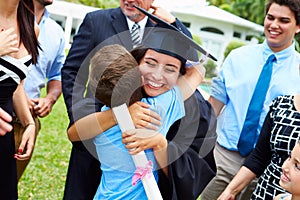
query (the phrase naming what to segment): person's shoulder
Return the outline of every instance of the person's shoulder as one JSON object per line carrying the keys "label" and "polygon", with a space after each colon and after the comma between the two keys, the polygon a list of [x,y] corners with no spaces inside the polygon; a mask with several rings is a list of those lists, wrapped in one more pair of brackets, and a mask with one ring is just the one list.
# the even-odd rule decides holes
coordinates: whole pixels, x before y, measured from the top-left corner
{"label": "person's shoulder", "polygon": [[62,34],[64,32],[62,27],[54,20],[52,18],[48,18],[46,19],[47,27],[51,26],[52,29],[55,29],[55,31],[60,31]]}
{"label": "person's shoulder", "polygon": [[230,52],[226,58],[225,60],[227,61],[231,61],[239,63],[240,61],[244,61],[247,60],[251,61],[253,60],[253,56],[254,57],[260,56],[258,55],[261,54],[261,48],[262,48],[261,44],[246,44],[246,45],[236,48],[230,51]]}

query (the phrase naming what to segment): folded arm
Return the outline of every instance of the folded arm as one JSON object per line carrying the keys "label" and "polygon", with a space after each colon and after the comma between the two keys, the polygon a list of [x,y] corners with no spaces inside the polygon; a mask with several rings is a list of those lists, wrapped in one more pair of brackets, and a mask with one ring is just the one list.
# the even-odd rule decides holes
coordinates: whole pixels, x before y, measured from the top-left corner
{"label": "folded arm", "polygon": [[20,145],[18,149],[18,154],[15,154],[15,158],[19,160],[24,160],[29,159],[31,155],[34,147],[35,135],[35,124],[29,108],[28,102],[28,98],[23,87],[23,80],[18,86],[13,96],[13,103],[15,112],[23,127],[27,127],[22,137],[22,140]]}

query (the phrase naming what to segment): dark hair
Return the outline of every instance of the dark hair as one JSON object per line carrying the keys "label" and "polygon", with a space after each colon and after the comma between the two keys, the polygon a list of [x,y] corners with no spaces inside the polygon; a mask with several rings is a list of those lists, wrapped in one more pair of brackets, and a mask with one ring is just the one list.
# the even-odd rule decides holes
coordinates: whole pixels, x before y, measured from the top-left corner
{"label": "dark hair", "polygon": [[37,64],[38,51],[39,45],[38,40],[36,36],[35,29],[34,7],[33,0],[20,0],[18,7],[17,13],[18,27],[19,25],[20,35],[20,43],[23,43],[28,52],[31,54],[33,64]]}
{"label": "dark hair", "polygon": [[294,13],[295,21],[296,19],[296,24],[299,25],[300,23],[300,1],[298,0],[269,0],[267,4],[266,5],[266,13],[264,14],[267,14],[272,4],[275,3],[281,6],[286,6]]}
{"label": "dark hair", "polygon": [[138,64],[134,58],[125,48],[120,45],[109,45],[102,48],[92,57],[91,62],[91,68],[89,84],[90,89],[94,92],[96,98],[102,103],[110,107],[118,106],[124,103],[130,105],[138,101],[143,97],[141,89],[142,83],[141,75],[138,66]]}
{"label": "dark hair", "polygon": [[186,61],[186,60],[179,59],[176,55],[170,52],[164,51],[163,51],[155,49],[149,48],[143,46],[139,46],[135,48],[131,51],[132,56],[135,58],[138,63],[140,63],[145,54],[148,49],[151,49],[160,53],[166,54],[176,58],[180,60],[181,61],[180,74],[183,75],[186,73],[186,67],[185,69]]}

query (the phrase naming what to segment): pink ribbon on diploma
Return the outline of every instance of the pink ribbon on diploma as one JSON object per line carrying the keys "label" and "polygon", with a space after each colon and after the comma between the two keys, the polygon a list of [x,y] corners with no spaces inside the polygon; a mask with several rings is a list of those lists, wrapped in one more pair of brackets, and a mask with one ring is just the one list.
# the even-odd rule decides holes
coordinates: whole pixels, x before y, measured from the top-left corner
{"label": "pink ribbon on diploma", "polygon": [[137,167],[132,178],[132,185],[135,186],[139,180],[143,179],[147,174],[149,178],[149,176],[152,172],[153,166],[153,164],[151,160],[150,159],[144,167]]}

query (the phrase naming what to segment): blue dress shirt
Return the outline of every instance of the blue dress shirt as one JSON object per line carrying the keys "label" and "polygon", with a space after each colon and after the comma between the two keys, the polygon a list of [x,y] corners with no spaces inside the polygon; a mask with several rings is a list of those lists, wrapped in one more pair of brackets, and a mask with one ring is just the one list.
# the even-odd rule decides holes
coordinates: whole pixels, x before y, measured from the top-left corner
{"label": "blue dress shirt", "polygon": [[38,40],[43,51],[39,50],[38,64],[33,65],[29,73],[24,82],[24,87],[27,94],[29,98],[39,98],[41,88],[45,87],[46,81],[61,80],[61,69],[64,63],[65,59],[65,43],[64,32],[62,28],[55,21],[50,18],[49,12],[46,9],[39,25],[40,32],[39,35]]}
{"label": "blue dress shirt", "polygon": [[[274,54],[265,41],[261,44],[249,45],[233,50],[224,62],[219,74],[218,77],[214,78],[212,83],[211,96],[225,104],[224,108],[219,117],[218,118],[217,131],[218,137],[217,142],[222,146],[230,150],[238,151],[237,146],[246,115],[248,107],[258,79],[263,66],[268,57],[272,54]],[[300,76],[299,72],[300,56],[295,50],[294,42],[291,46],[286,49],[279,52],[275,53],[276,61],[273,65],[273,71],[269,89],[266,95],[262,112],[260,113],[260,118],[259,125],[257,129],[257,139],[264,120],[269,108],[269,106],[274,98],[280,95],[295,94],[300,93]]]}

